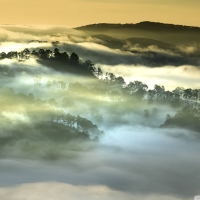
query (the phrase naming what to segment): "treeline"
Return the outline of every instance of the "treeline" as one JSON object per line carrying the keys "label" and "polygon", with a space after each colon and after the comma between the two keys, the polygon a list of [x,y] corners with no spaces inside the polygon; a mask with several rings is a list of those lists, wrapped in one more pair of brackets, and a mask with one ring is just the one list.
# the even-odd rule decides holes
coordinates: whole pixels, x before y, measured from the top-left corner
{"label": "treeline", "polygon": [[104,79],[100,79],[98,86],[94,87],[89,87],[82,84],[78,82],[70,83],[68,87],[68,91],[81,95],[85,95],[86,96],[90,95],[102,97],[102,100],[109,98],[110,100],[117,101],[146,100],[148,104],[157,103],[164,103],[169,104],[173,107],[177,107],[182,106],[188,104],[186,103],[194,104],[199,101],[200,95],[200,90],[188,88],[186,89],[178,87],[174,91],[165,90],[164,86],[162,86],[155,84],[154,89],[148,89],[147,85],[139,81],[129,82],[127,85],[122,77],[113,78],[115,77],[112,73]]}
{"label": "treeline", "polygon": [[[187,112],[180,110],[189,106],[190,114],[193,113],[191,119],[199,119],[198,113],[200,109],[199,103],[200,97],[200,90],[198,89],[185,88],[178,87],[171,91],[165,89],[165,87],[156,84],[153,89],[149,89],[148,86],[140,81],[134,81],[126,83],[122,76],[116,77],[113,73],[103,72],[98,66],[97,69],[90,60],[82,61],[76,53],[73,52],[70,56],[67,52],[61,52],[56,48],[54,51],[41,49],[31,51],[27,49],[21,52],[0,53],[0,59],[6,59],[4,58],[23,60],[29,59],[30,57],[34,57],[41,63],[56,70],[70,72],[77,74],[90,76],[95,78],[95,81],[90,85],[84,85],[78,82],[70,83],[67,88],[65,81],[58,81],[50,80],[46,83],[46,87],[56,87],[57,84],[62,90],[67,90],[66,95],[62,102],[63,107],[69,107],[74,105],[76,100],[81,97],[81,101],[83,101],[83,97],[86,97],[87,102],[89,97],[96,98],[101,101],[106,101],[117,102],[122,105],[132,105],[136,102],[147,102],[147,105],[156,104],[156,106],[165,104],[169,105],[175,109],[179,109],[180,111],[174,116],[167,115],[166,124],[172,124],[172,122],[180,126],[182,123],[178,123],[178,119],[182,120],[184,115],[187,119]],[[98,132],[98,128],[92,122],[78,116],[76,117],[65,113],[53,115],[49,113],[44,119],[49,118],[53,122],[60,123],[66,126],[75,128],[79,131],[88,132],[91,130]],[[36,104],[41,103],[45,105],[47,103],[52,105],[56,104],[56,100],[52,99],[45,103],[38,99],[36,99],[31,95],[18,94],[18,98],[22,98],[21,101],[27,101],[31,99],[32,103]],[[148,109],[144,109],[144,114],[146,117],[150,117]],[[36,79],[35,84],[41,87],[40,79]],[[96,119],[102,121],[102,115],[96,115]]]}
{"label": "treeline", "polygon": [[[200,96],[200,90],[188,88],[186,89],[178,87],[172,91],[165,90],[164,86],[160,86],[156,84],[153,89],[148,89],[147,85],[139,81],[131,82],[127,84],[122,76],[117,77],[112,73],[103,72],[100,67],[95,67],[91,60],[82,61],[79,56],[74,52],[70,55],[66,52],[61,52],[56,47],[53,51],[48,49],[46,50],[42,49],[30,51],[29,49],[25,49],[21,52],[16,52],[12,51],[7,53],[4,52],[0,53],[0,59],[4,59],[6,58],[11,59],[26,60],[32,57],[36,58],[41,63],[56,70],[70,72],[77,74],[83,75],[87,75],[93,77],[97,77],[101,82],[100,87],[105,89],[99,89],[98,93],[105,96],[106,90],[112,88],[112,91],[110,91],[115,98],[113,99],[118,100],[123,99],[129,97],[129,98],[134,97],[140,99],[146,97],[150,103],[154,101],[170,102],[171,105],[176,107],[181,104],[181,99],[189,99],[198,100]],[[54,86],[56,85],[55,81],[50,81],[45,85],[48,87]],[[59,84],[62,90],[66,88],[66,83],[61,81]],[[40,85],[40,80],[36,80],[36,84]],[[79,86],[81,87],[81,83]]]}
{"label": "treeline", "polygon": [[169,127],[173,128],[180,127],[186,129],[192,130],[198,132],[200,132],[200,107],[195,107],[192,105],[188,104],[181,109],[182,110],[177,111],[175,115],[173,116],[172,116],[168,114],[166,117],[166,121],[159,127],[164,128],[169,128]]}
{"label": "treeline", "polygon": [[54,69],[58,71],[61,71],[73,73],[81,75],[86,76],[94,77],[94,72],[96,72],[96,70],[93,63],[89,60],[85,61],[82,61],[78,55],[74,52],[70,55],[66,52],[60,52],[58,48],[55,48],[53,51],[48,49],[47,50],[43,49],[35,50],[31,51],[27,48],[20,52],[14,51],[12,51],[7,53],[3,52],[0,53],[0,60],[6,59],[16,59],[19,61],[23,61],[27,60],[32,57],[33,58],[35,58],[38,62]]}
{"label": "treeline", "polygon": [[[117,77],[112,73],[103,72],[98,66],[97,69],[90,60],[82,61],[78,55],[74,52],[70,55],[66,52],[61,52],[56,48],[52,51],[48,49],[46,50],[42,49],[30,51],[29,49],[25,49],[21,52],[16,52],[12,51],[7,53],[4,52],[0,53],[0,59],[4,59],[6,58],[11,59],[26,60],[31,57],[35,57],[40,62],[57,70],[65,70],[69,72],[73,72],[77,74],[85,75],[89,75],[94,77],[98,77],[101,83],[103,90],[99,89],[97,93],[101,94],[102,96],[106,94],[108,89],[113,88],[110,92],[114,96],[116,97],[115,100],[124,100],[124,98],[131,97],[139,98],[140,99],[146,97],[151,104],[154,101],[170,102],[171,105],[176,107],[180,105],[182,99],[191,99],[195,100],[199,99],[200,90],[188,88],[186,89],[179,87],[172,91],[165,90],[164,86],[155,85],[153,89],[148,89],[147,85],[139,81],[129,82],[131,83],[126,84],[122,76]],[[50,87],[57,83],[49,81],[46,85]],[[65,82],[59,82],[62,89],[66,88]],[[79,86],[73,85],[80,89],[81,91],[83,88],[80,83]],[[39,81],[36,80],[36,84],[40,84]]]}

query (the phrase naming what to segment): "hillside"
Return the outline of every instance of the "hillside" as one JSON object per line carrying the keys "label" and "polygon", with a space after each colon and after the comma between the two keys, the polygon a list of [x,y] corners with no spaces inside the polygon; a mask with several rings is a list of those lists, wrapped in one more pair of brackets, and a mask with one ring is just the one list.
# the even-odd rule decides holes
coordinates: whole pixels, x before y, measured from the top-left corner
{"label": "hillside", "polygon": [[118,38],[125,39],[134,37],[147,38],[153,39],[172,44],[187,44],[196,43],[200,44],[200,29],[199,27],[195,27],[178,25],[170,24],[166,24],[154,22],[150,22],[146,21],[147,22],[142,22],[134,24],[108,24],[104,23],[98,24],[93,24],[75,28],[76,30],[80,30],[90,35],[102,34],[105,35]]}
{"label": "hillside", "polygon": [[92,39],[93,38],[98,40],[95,40],[96,43],[101,44],[114,49],[121,49],[126,51],[130,51],[130,47],[143,48],[143,49],[147,48],[151,46],[155,46],[161,49],[163,49],[177,51],[177,49],[175,45],[170,44],[157,40],[146,38],[135,37],[131,38],[123,39],[115,38],[110,36],[104,35],[92,35]]}

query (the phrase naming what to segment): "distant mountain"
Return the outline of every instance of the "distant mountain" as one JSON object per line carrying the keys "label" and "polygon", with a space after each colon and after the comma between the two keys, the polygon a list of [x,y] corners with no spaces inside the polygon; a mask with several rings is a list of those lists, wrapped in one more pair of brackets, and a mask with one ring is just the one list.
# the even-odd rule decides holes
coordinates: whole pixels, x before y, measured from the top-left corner
{"label": "distant mountain", "polygon": [[76,30],[80,30],[90,35],[105,35],[122,39],[133,38],[133,37],[140,38],[147,38],[157,40],[159,40],[166,43],[173,44],[191,44],[196,43],[200,44],[200,28],[198,27],[187,26],[170,24],[166,24],[155,22],[151,22],[145,21],[147,22],[142,22],[134,24],[108,24],[104,23],[98,24],[93,24],[75,28]]}
{"label": "distant mountain", "polygon": [[104,29],[106,30],[111,28],[114,29],[119,29],[123,28],[130,29],[135,29],[152,30],[156,30],[169,31],[167,30],[176,31],[199,31],[200,33],[200,27],[186,26],[183,25],[167,24],[157,22],[153,22],[146,21],[142,22],[134,24],[110,24],[106,23],[92,24],[79,27],[78,27],[74,29],[81,30],[100,30]]}

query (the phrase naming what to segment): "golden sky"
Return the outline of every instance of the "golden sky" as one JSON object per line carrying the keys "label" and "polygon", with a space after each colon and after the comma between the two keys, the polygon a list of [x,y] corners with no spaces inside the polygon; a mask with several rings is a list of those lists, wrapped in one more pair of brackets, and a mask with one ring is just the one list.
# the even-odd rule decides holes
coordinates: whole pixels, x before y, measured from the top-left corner
{"label": "golden sky", "polygon": [[0,0],[0,23],[3,24],[35,25],[55,25],[60,26],[75,27],[87,24],[96,23],[136,23],[142,21],[152,21],[187,25],[196,26],[200,26],[199,14],[200,0]]}

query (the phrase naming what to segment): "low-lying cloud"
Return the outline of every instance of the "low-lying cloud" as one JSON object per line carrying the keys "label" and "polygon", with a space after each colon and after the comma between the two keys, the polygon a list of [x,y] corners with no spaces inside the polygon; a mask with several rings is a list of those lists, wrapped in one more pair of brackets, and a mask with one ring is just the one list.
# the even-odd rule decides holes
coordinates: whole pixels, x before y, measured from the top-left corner
{"label": "low-lying cloud", "polygon": [[[41,48],[54,50],[55,47],[70,54],[75,51],[83,61],[91,60],[96,68],[100,67],[104,74],[93,78],[60,71],[55,68],[62,63],[49,61],[56,66],[53,68],[41,59],[32,58],[20,62],[15,59],[0,59],[0,116],[1,120],[0,135],[0,198],[8,200],[67,199],[120,199],[169,200],[192,199],[199,191],[199,133],[181,128],[159,128],[165,121],[168,114],[174,116],[180,108],[171,106],[169,102],[161,103],[156,96],[154,101],[149,103],[146,96],[138,101],[134,95],[128,100],[124,97],[123,84],[114,85],[111,79],[106,82],[100,79],[108,72],[123,77],[126,83],[137,80],[147,84],[149,89],[153,89],[155,84],[162,85],[169,91],[179,87],[199,89],[199,47],[194,45],[177,47],[157,42],[157,45],[144,45],[122,42],[122,48],[115,48],[113,44],[96,37],[77,31],[64,28],[42,28],[1,26],[0,51],[21,51],[25,48],[32,50]],[[85,120],[86,127],[82,128],[78,123]],[[192,99],[197,109],[199,104],[198,99]],[[95,128],[91,130],[87,126]]]}
{"label": "low-lying cloud", "polygon": [[[77,156],[72,156],[65,160],[62,159],[55,162],[49,161],[47,163],[43,162],[23,160],[8,160],[2,159],[0,162],[2,176],[1,177],[0,185],[5,187],[11,187],[16,184],[31,183],[36,186],[38,181],[43,182],[55,181],[73,185],[79,190],[75,192],[82,192],[81,188],[99,187],[99,185],[109,191],[120,194],[125,198],[127,197],[148,199],[153,198],[158,199],[162,197],[171,199],[191,199],[198,193],[200,184],[198,173],[199,169],[198,152],[198,142],[183,140],[177,138],[169,137],[165,134],[169,133],[173,134],[173,130],[167,129],[163,130],[147,128],[137,126],[129,127],[120,127],[114,128],[108,132],[98,148],[85,152],[77,152]],[[10,191],[19,192],[11,188],[5,189],[1,188],[0,194],[10,198]],[[64,195],[70,195],[70,192],[66,189]],[[31,199],[34,193],[29,193]],[[175,132],[180,132],[183,130],[176,130]],[[26,189],[24,194],[28,194]],[[113,197],[109,195],[108,199]]]}
{"label": "low-lying cloud", "polygon": [[56,200],[63,200],[67,199],[74,200],[79,200],[80,198],[84,200],[102,200],[100,199],[110,200],[114,199],[119,200],[123,198],[123,199],[132,200],[140,199],[147,200],[155,200],[159,199],[168,200],[180,200],[178,199],[180,198],[157,195],[146,196],[138,195],[134,195],[128,194],[110,189],[104,186],[76,186],[62,183],[50,182],[51,183],[46,182],[46,183],[24,184],[17,187],[5,188],[1,188],[0,191],[0,196],[1,198],[5,198],[8,200],[26,200],[27,198],[31,200],[39,200],[43,199]]}
{"label": "low-lying cloud", "polygon": [[176,88],[177,87],[181,87],[188,88],[186,87],[195,88],[200,88],[199,79],[200,70],[197,68],[193,66],[186,65],[177,67],[171,66],[167,66],[160,68],[150,68],[147,66],[124,65],[117,65],[113,66],[107,65],[97,65],[100,67],[105,71],[108,71],[117,75],[117,76],[121,76],[124,77],[127,82],[135,80],[137,80],[141,81],[145,83],[151,88],[156,84],[163,85],[167,89],[172,90]]}

